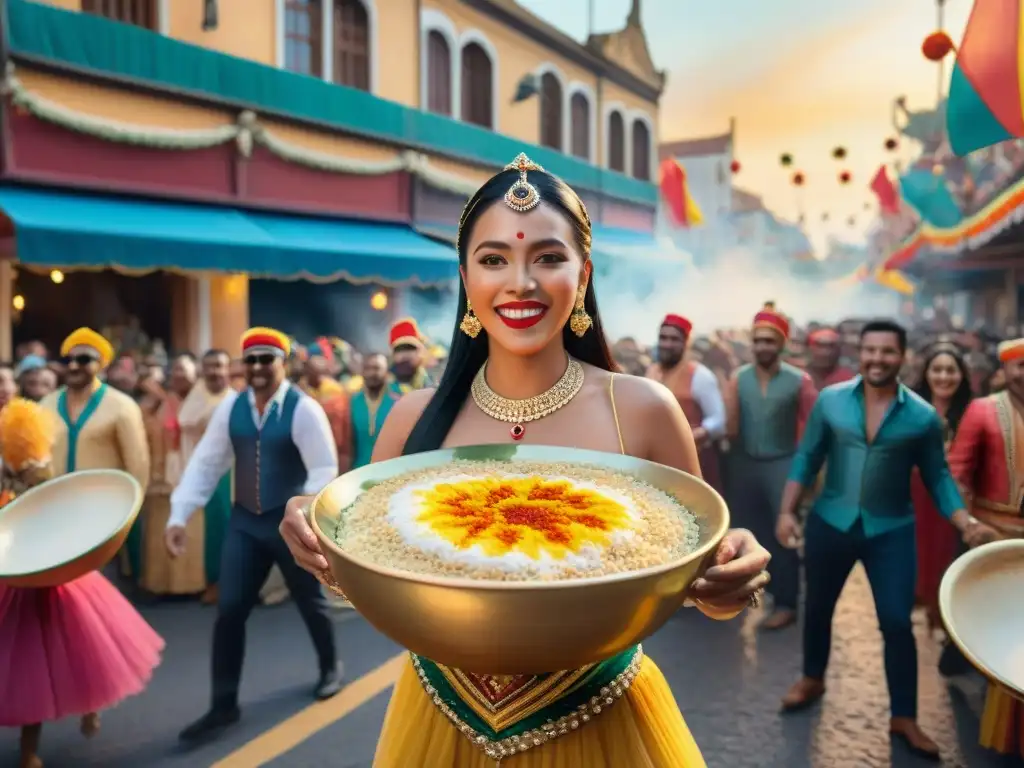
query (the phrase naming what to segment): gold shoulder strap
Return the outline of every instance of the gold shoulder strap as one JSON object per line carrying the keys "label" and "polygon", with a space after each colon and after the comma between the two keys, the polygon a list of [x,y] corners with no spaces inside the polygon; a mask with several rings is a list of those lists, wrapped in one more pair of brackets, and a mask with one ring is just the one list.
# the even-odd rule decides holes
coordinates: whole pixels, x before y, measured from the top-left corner
{"label": "gold shoulder strap", "polygon": [[618,438],[620,453],[624,455],[626,454],[621,426],[617,411],[614,392],[614,384],[617,374],[612,372],[609,378],[609,393],[614,421]]}

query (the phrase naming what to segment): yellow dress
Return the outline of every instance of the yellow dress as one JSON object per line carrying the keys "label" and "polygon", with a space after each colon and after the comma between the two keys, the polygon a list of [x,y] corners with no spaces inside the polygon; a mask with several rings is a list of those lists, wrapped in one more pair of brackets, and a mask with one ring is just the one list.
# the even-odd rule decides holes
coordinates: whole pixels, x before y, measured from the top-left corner
{"label": "yellow dress", "polygon": [[[411,655],[394,689],[375,753],[373,768],[615,768],[705,768],[705,763],[662,673],[638,646],[608,661],[584,669],[539,676],[472,676]],[[610,384],[613,411],[617,430],[619,426]],[[620,429],[620,451],[624,448]]]}
{"label": "yellow dress", "polygon": [[539,744],[518,740],[527,749],[513,756],[489,756],[476,737],[462,732],[428,694],[411,657],[395,686],[385,719],[373,764],[374,768],[497,768],[669,768],[705,768],[705,762],[681,715],[667,681],[653,661],[643,656],[636,676],[620,698],[610,697],[613,704],[602,706],[600,713],[590,713],[588,722],[577,721],[577,726],[560,735],[553,729],[554,736]]}

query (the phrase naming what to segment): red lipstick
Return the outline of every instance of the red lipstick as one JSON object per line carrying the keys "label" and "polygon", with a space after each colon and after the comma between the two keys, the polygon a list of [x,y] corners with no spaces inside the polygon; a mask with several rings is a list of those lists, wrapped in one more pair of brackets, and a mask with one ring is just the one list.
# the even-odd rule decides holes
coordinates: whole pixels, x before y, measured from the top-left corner
{"label": "red lipstick", "polygon": [[495,306],[495,312],[506,326],[518,330],[525,330],[539,323],[547,313],[548,306],[540,302],[534,301],[514,301]]}

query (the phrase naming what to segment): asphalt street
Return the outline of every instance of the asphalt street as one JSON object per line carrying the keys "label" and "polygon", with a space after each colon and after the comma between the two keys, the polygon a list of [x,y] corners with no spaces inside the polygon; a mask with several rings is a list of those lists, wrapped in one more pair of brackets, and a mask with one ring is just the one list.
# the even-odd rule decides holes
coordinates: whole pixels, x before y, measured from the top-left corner
{"label": "asphalt street", "polygon": [[[337,636],[350,687],[332,701],[315,705],[310,697],[316,669],[311,644],[295,609],[290,604],[258,609],[250,620],[242,697],[243,721],[220,740],[188,753],[177,746],[177,731],[204,711],[208,700],[208,664],[213,610],[192,602],[146,605],[140,610],[167,641],[166,656],[147,692],[104,714],[102,732],[92,740],[85,740],[70,721],[45,726],[42,753],[46,768],[200,768],[251,768],[264,764],[276,768],[369,768],[390,689],[400,664],[400,649],[350,611],[336,612]],[[778,711],[778,700],[799,671],[799,630],[793,627],[774,634],[756,632],[757,614],[730,622],[714,622],[685,609],[644,646],[664,671],[710,768],[906,768],[925,764],[889,740],[880,639],[863,573],[856,572],[839,606],[826,701],[813,711],[782,717]],[[1009,764],[977,747],[977,690],[951,691],[934,670],[939,649],[920,627],[921,724],[943,746],[945,767],[986,768]],[[0,768],[16,767],[17,731],[0,733]]]}

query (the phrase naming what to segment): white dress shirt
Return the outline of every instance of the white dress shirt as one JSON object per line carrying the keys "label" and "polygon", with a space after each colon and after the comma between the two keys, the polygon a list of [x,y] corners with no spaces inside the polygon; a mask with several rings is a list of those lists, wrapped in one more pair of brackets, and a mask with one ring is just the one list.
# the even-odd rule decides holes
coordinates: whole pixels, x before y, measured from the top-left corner
{"label": "white dress shirt", "polygon": [[725,435],[726,429],[726,412],[723,398],[716,375],[705,365],[698,363],[695,367],[691,380],[691,395],[696,403],[700,406],[703,416],[701,427],[707,432],[710,437],[716,439]]}
{"label": "white dress shirt", "polygon": [[[167,527],[180,526],[184,527],[195,510],[207,505],[221,478],[233,467],[234,451],[229,429],[230,415],[239,394],[231,391],[216,408],[170,499],[171,509]],[[338,475],[337,451],[330,425],[323,408],[312,398],[300,393],[292,419],[292,438],[301,456],[307,472],[307,479],[302,492],[308,495],[315,494]],[[272,412],[277,419],[281,417],[285,396],[292,384],[285,380],[266,405],[262,415],[258,411],[252,389],[246,390],[253,419],[261,430]]]}

